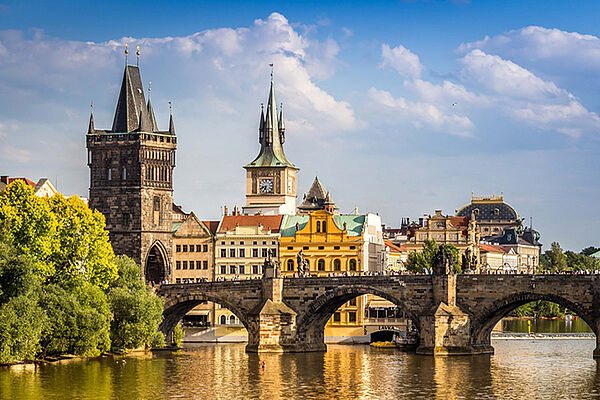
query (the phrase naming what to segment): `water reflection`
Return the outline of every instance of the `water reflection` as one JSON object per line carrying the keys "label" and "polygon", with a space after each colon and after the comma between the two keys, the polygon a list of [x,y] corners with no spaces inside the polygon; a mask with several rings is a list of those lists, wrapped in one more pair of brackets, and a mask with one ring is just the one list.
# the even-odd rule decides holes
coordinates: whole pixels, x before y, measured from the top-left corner
{"label": "water reflection", "polygon": [[113,358],[109,357],[87,361],[73,361],[41,366],[28,365],[0,369],[0,399],[172,399],[176,398],[195,399],[399,399],[422,399],[493,398],[497,399],[546,398],[568,398],[587,399],[600,398],[600,365],[591,358],[595,340],[538,340],[493,340],[496,355],[451,358],[419,356],[394,350],[374,349],[367,346],[329,346],[328,353],[284,354],[245,354],[243,344],[199,345],[176,354],[160,353]]}

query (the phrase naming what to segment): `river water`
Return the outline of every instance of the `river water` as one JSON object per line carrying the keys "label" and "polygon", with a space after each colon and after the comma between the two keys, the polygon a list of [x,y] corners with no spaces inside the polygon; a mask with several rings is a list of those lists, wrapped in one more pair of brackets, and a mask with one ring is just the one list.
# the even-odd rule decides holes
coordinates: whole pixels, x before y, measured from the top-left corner
{"label": "river water", "polygon": [[434,357],[403,353],[394,349],[376,349],[366,345],[329,345],[327,353],[287,354],[245,354],[243,344],[197,345],[175,353],[164,352],[84,360],[72,360],[44,365],[26,365],[0,368],[0,399],[62,399],[285,399],[461,399],[600,399],[600,363],[591,358],[595,343],[594,339],[516,340],[493,339],[496,352],[493,356]]}

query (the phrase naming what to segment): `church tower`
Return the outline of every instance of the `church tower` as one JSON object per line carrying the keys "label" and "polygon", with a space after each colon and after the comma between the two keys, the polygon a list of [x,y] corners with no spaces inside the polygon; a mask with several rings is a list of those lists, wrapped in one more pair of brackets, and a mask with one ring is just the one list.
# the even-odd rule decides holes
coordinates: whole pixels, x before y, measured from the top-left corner
{"label": "church tower", "polygon": [[177,139],[171,114],[168,131],[159,131],[150,99],[146,102],[140,73],[139,66],[126,65],[111,130],[95,130],[92,112],[86,139],[90,172],[89,207],[100,211],[105,217],[114,253],[127,255],[140,265],[147,281],[158,282],[169,278],[171,274],[172,244],[172,220],[173,186],[172,181]]}
{"label": "church tower", "polygon": [[259,141],[261,148],[258,156],[250,163],[244,166],[246,170],[246,204],[243,208],[243,213],[247,215],[261,214],[270,215],[286,214],[291,215],[295,214],[296,204],[296,177],[299,169],[290,162],[285,155],[283,147],[285,140],[285,125],[283,115],[283,109],[281,105],[278,115],[274,89],[273,74],[271,74],[270,91],[265,115],[262,105],[259,126]]}

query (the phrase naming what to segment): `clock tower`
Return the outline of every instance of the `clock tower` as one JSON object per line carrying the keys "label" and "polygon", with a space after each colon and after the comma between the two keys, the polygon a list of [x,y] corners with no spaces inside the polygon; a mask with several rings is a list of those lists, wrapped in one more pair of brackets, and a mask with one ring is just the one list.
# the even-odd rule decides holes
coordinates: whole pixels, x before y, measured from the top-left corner
{"label": "clock tower", "polygon": [[252,162],[244,166],[246,170],[246,204],[243,208],[243,213],[247,215],[263,214],[264,215],[295,214],[296,208],[296,177],[299,169],[288,160],[284,152],[283,145],[285,141],[285,127],[282,106],[277,110],[274,89],[273,75],[271,74],[270,92],[267,104],[266,115],[262,105],[259,126],[259,142],[261,146],[259,154]]}

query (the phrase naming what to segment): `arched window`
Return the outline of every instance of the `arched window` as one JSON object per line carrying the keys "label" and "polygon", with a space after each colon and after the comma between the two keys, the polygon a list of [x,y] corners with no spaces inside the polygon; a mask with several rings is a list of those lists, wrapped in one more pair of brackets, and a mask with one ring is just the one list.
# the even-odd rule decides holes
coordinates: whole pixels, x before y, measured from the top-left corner
{"label": "arched window", "polygon": [[316,223],[316,232],[320,232],[321,230],[321,223],[322,222],[318,221]]}
{"label": "arched window", "polygon": [[233,315],[232,314],[229,318],[229,324],[231,325],[235,325],[236,323],[236,317]]}
{"label": "arched window", "polygon": [[293,271],[294,269],[294,260],[292,259],[288,259],[287,262],[287,270],[289,271]]}
{"label": "arched window", "polygon": [[322,232],[327,232],[327,223],[328,222],[324,221],[322,223]]}
{"label": "arched window", "polygon": [[357,269],[357,264],[355,259],[350,259],[349,262],[349,270],[352,271],[356,271]]}
{"label": "arched window", "polygon": [[318,271],[325,271],[325,263],[324,259],[319,259],[317,263],[317,267]]}
{"label": "arched window", "polygon": [[341,263],[340,259],[335,259],[333,263],[334,265],[334,271],[341,271]]}
{"label": "arched window", "polygon": [[220,324],[222,325],[226,325],[227,320],[225,315],[221,315],[220,318]]}

